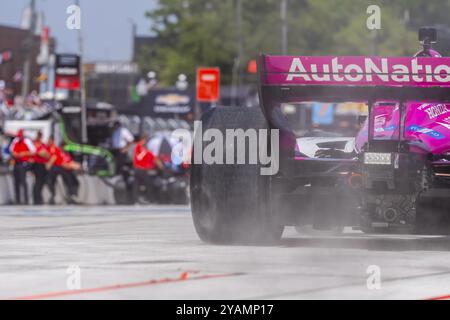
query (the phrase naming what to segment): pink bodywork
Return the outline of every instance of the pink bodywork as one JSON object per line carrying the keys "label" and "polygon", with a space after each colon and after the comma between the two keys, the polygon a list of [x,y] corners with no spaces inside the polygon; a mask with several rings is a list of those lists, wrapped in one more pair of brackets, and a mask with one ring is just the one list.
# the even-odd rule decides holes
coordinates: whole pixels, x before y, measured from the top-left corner
{"label": "pink bodywork", "polygon": [[[304,86],[308,85],[327,86],[359,86],[390,87],[450,87],[450,58],[434,57],[421,57],[417,58],[403,57],[299,57],[265,56],[264,65],[261,81],[263,85],[274,86]],[[418,142],[418,151],[436,154],[450,152],[450,104],[440,104],[435,101],[431,103],[407,101],[403,140]],[[400,124],[400,111],[398,102],[386,103],[378,100],[374,105],[373,112],[373,139],[399,140]],[[362,147],[368,140],[368,121],[356,138],[356,148],[360,151]],[[299,102],[303,101],[299,96]]]}
{"label": "pink bodywork", "polygon": [[[446,104],[418,103],[408,103],[406,106],[406,114],[403,140],[421,142],[423,147],[416,146],[415,152],[429,152],[435,154],[442,154],[450,151],[450,105]],[[386,104],[386,103],[374,105],[372,114],[373,132],[373,138],[376,140],[398,140],[400,132],[400,109],[398,103]],[[368,120],[358,135],[356,141],[356,148],[359,152],[368,140]]]}
{"label": "pink bodywork", "polygon": [[450,58],[421,57],[415,58],[403,57],[301,57],[266,56],[262,83],[268,85],[324,85],[331,86],[335,85],[356,86],[384,86],[413,87],[450,86]]}

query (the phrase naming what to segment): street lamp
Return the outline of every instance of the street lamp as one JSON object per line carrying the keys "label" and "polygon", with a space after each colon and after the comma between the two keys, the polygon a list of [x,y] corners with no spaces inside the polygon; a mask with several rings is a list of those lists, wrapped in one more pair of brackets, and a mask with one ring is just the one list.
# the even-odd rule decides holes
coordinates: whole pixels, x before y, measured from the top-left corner
{"label": "street lamp", "polygon": [[176,83],[176,88],[181,91],[183,91],[187,89],[189,84],[188,85],[187,76],[184,74],[180,74]]}
{"label": "street lamp", "polygon": [[147,73],[148,81],[149,79],[148,86],[147,84],[148,89],[152,89],[156,87],[157,87],[158,83],[157,78],[157,73],[155,71],[151,71]]}
{"label": "street lamp", "polygon": [[243,40],[242,19],[243,21],[242,12],[242,0],[237,0],[236,7],[236,17],[237,35],[237,39],[238,49],[237,56],[234,61],[232,83],[232,106],[236,106],[238,91],[238,89],[241,85],[241,65],[244,53]]}
{"label": "street lamp", "polygon": [[282,30],[281,29],[282,49],[282,54],[287,56],[288,52],[288,19],[287,21],[288,0],[281,0],[280,7],[280,11]]}
{"label": "street lamp", "polygon": [[34,34],[36,27],[36,0],[30,0],[30,20],[28,34],[24,43],[24,53],[25,58],[23,66],[22,89],[21,93],[24,98],[29,94],[30,74],[32,51],[34,38]]}

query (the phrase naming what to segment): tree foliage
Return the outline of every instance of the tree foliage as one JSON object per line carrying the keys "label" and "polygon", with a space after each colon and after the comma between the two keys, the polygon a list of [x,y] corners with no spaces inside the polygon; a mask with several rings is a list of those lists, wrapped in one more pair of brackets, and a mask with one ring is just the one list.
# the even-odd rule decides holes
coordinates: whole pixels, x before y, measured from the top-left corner
{"label": "tree foliage", "polygon": [[[138,62],[143,70],[154,70],[158,72],[160,80],[166,84],[173,84],[180,73],[186,73],[192,82],[195,77],[195,71],[198,66],[218,66],[222,69],[224,83],[230,83],[239,49],[239,39],[242,34],[243,53],[241,71],[244,73],[248,61],[255,58],[259,52],[274,54],[281,54],[281,33],[280,0],[242,0],[242,28],[238,29],[237,8],[238,0],[160,0],[156,9],[147,13],[152,25],[151,29],[157,40],[153,56],[144,51]],[[450,10],[450,1],[440,0],[288,0],[289,54],[302,55],[411,55],[418,49],[417,28],[424,25],[435,25],[446,26],[447,15]],[[369,5],[378,5],[381,9],[381,30],[371,32],[365,24],[369,16],[366,11]],[[445,53],[449,53],[450,33],[440,32],[445,36],[438,48]]]}

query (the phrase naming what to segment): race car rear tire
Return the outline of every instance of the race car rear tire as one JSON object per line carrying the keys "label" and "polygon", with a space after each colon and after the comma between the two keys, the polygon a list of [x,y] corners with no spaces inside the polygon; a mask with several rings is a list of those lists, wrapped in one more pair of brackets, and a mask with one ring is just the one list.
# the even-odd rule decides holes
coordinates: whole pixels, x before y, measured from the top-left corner
{"label": "race car rear tire", "polygon": [[[270,213],[270,177],[260,175],[260,165],[244,164],[240,165],[230,164],[225,165],[219,164],[195,164],[193,158],[191,176],[191,203],[194,225],[199,237],[205,242],[219,244],[273,244],[280,240],[284,229]],[[226,129],[268,129],[268,126],[259,108],[247,108],[219,107],[206,113],[202,119],[203,132],[209,129],[215,129],[220,131],[224,138]],[[195,139],[194,145],[202,140]]]}

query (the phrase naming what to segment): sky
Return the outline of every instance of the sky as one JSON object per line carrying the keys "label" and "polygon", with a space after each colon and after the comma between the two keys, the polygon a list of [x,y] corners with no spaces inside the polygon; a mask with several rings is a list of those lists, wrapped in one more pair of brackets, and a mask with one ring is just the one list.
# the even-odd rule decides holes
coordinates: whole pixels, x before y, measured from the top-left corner
{"label": "sky", "polygon": [[[83,37],[84,55],[85,61],[127,61],[131,59],[132,51],[132,20],[136,23],[138,35],[150,35],[151,21],[145,17],[145,12],[157,6],[157,0],[80,0],[81,14],[81,29]],[[37,0],[37,11],[43,11],[45,16],[45,24],[49,26],[51,35],[57,39],[57,53],[78,53],[78,31],[66,29],[66,21],[69,16],[66,12],[67,7],[74,4],[75,0]],[[0,25],[15,26],[20,26],[23,9],[29,4],[31,0],[0,0]]]}

